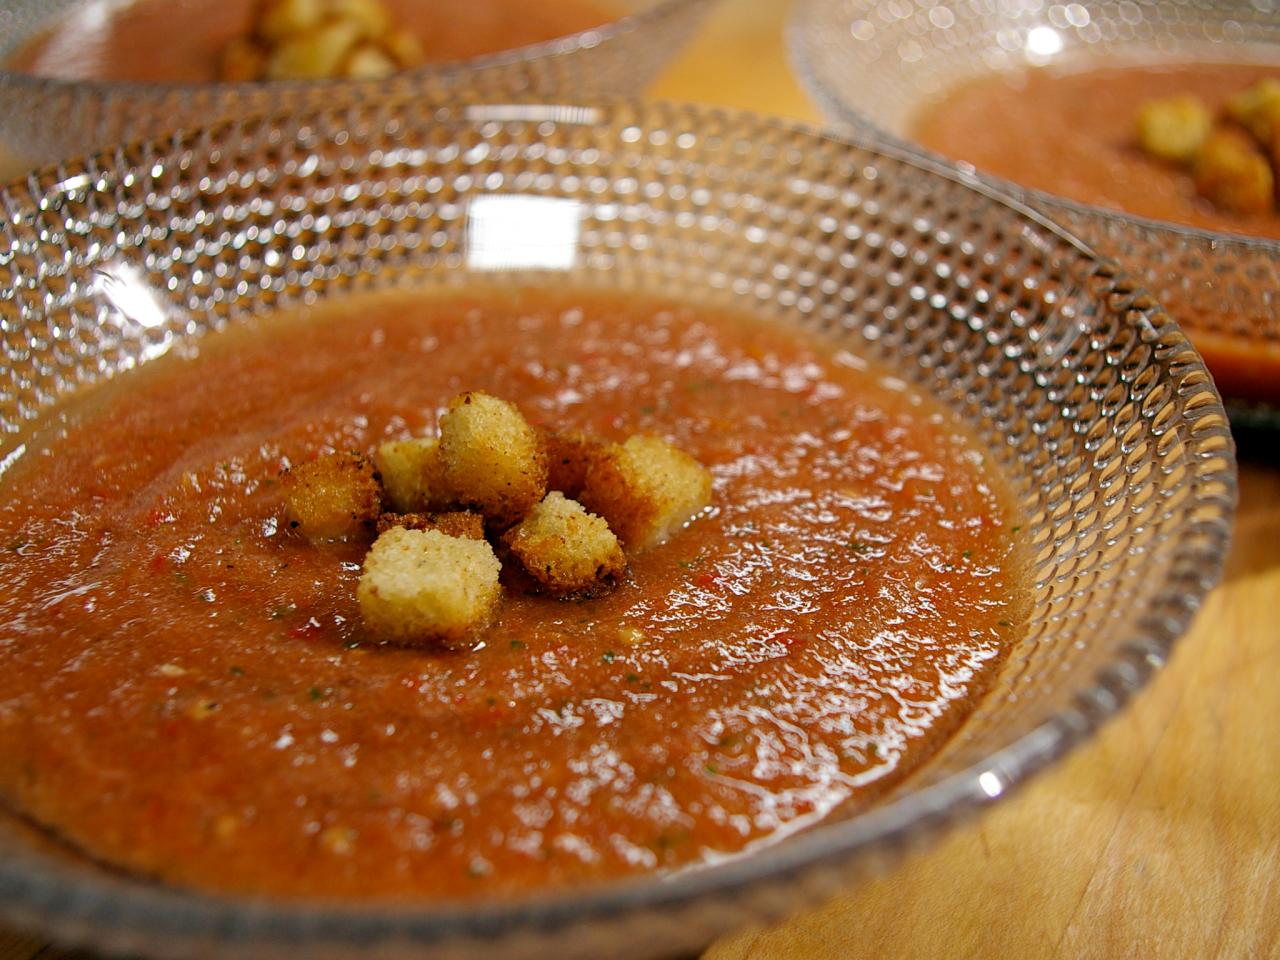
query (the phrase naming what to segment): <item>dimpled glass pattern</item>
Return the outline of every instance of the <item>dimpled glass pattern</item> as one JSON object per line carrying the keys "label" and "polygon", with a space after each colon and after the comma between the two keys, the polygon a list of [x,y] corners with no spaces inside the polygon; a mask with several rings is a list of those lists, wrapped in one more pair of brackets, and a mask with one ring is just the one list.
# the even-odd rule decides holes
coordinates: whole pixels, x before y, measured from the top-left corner
{"label": "dimpled glass pattern", "polygon": [[14,454],[24,425],[74,386],[108,377],[189,338],[277,307],[364,290],[482,282],[574,284],[733,305],[774,322],[800,323],[832,344],[882,361],[963,416],[1016,485],[1034,578],[1034,609],[992,693],[949,748],[893,798],[867,813],[831,822],[751,855],[683,874],[505,903],[356,908],[339,904],[238,902],[165,889],[50,855],[16,824],[0,831],[0,920],[102,948],[179,956],[280,957],[415,956],[428,943],[439,957],[652,957],[697,948],[731,927],[797,908],[880,865],[961,815],[977,810],[1062,754],[1113,714],[1163,660],[1221,571],[1235,496],[1233,450],[1223,409],[1200,360],[1176,325],[1128,280],[1049,222],[893,153],[749,116],[678,105],[422,107],[382,103],[282,122],[245,121],[49,168],[0,194],[0,328],[6,360],[0,375],[0,457]]}
{"label": "dimpled glass pattern", "polygon": [[[959,83],[982,73],[1062,62],[1179,60],[1236,61],[1244,59],[1280,63],[1280,8],[1274,0],[1101,0],[1066,3],[1035,0],[798,0],[790,27],[791,58],[806,87],[829,119],[880,135],[920,156],[935,156],[901,138],[915,108]],[[1105,254],[1119,259],[1144,287],[1173,309],[1180,323],[1192,331],[1202,329],[1280,350],[1280,243],[1170,225],[1072,201],[977,174],[1052,217]]]}
{"label": "dimpled glass pattern", "polygon": [[[51,162],[121,142],[169,134],[179,127],[208,124],[266,112],[300,112],[390,98],[480,99],[512,95],[597,97],[635,95],[643,89],[691,35],[715,0],[618,0],[610,5],[627,16],[597,28],[544,43],[452,64],[430,65],[381,80],[345,80],[193,85],[71,81],[0,69],[0,146],[29,165]],[[63,16],[104,0],[0,0],[0,61]]]}

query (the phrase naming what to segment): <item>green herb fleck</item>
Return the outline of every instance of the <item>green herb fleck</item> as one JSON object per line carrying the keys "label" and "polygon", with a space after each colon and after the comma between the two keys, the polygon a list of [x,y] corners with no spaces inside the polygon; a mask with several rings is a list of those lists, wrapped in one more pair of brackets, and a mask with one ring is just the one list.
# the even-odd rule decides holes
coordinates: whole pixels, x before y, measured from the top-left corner
{"label": "green herb fleck", "polygon": [[486,698],[486,705],[490,707],[495,706],[497,702],[495,697],[491,696]]}
{"label": "green herb fleck", "polygon": [[309,696],[312,702],[324,699],[325,693],[320,687],[312,686],[309,690]]}
{"label": "green herb fleck", "polygon": [[961,556],[965,559],[970,559],[972,556],[972,550],[964,550]]}
{"label": "green herb fleck", "polygon": [[602,660],[608,664],[612,664],[616,658],[615,652],[611,650],[606,650],[602,655]]}
{"label": "green herb fleck", "polygon": [[705,772],[710,775],[719,775],[719,769],[717,765],[713,763],[709,763],[705,765]]}
{"label": "green herb fleck", "polygon": [[1010,621],[1006,619],[1002,619],[997,621],[997,625],[1001,627],[1009,627],[1012,625]]}
{"label": "green herb fleck", "polygon": [[229,673],[234,676],[242,676],[246,673],[243,668],[237,665],[232,665],[229,669]]}
{"label": "green herb fleck", "polygon": [[522,641],[517,639],[510,640],[510,649],[518,651],[525,649],[526,644]]}
{"label": "green herb fleck", "polygon": [[633,673],[627,673],[624,677],[625,682],[630,683],[634,683],[638,682],[640,678],[637,674]]}

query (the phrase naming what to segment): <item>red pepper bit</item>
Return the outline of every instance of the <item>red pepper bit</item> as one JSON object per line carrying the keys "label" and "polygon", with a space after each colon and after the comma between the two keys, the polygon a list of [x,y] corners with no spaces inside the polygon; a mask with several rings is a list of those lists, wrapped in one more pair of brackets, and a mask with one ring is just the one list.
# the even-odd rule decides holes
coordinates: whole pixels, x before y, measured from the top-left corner
{"label": "red pepper bit", "polygon": [[708,572],[700,572],[694,578],[694,584],[700,587],[707,588],[719,586],[719,578],[715,575]]}

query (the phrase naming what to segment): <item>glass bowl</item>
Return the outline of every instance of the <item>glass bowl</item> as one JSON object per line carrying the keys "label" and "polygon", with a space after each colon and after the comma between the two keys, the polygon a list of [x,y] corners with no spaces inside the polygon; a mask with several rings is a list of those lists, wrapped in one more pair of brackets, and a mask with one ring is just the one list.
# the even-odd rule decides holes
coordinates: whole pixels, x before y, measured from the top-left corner
{"label": "glass bowl", "polygon": [[779,916],[833,892],[1012,791],[1111,718],[1164,660],[1222,571],[1236,494],[1232,440],[1223,408],[1199,356],[1158,304],[1080,242],[1037,214],[899,152],[748,115],[683,105],[382,104],[279,120],[248,119],[47,168],[4,190],[0,243],[0,464],[18,455],[19,429],[69,392],[140,364],[176,344],[279,307],[372,290],[484,284],[538,284],[638,292],[743,309],[771,322],[800,325],[831,345],[882,362],[962,417],[1013,485],[1031,560],[1030,615],[991,689],[949,745],[876,807],[830,820],[767,848],[698,869],[502,902],[430,902],[395,907],[209,896],[151,883],[62,855],[16,819],[0,820],[0,922],[111,952],[234,958],[408,956],[549,958],[653,957],[696,948],[735,926]]}
{"label": "glass bowl", "polygon": [[[1245,0],[1086,0],[1064,3],[1047,0],[976,0],[960,4],[946,0],[798,0],[788,29],[791,60],[807,90],[830,120],[875,134],[917,156],[944,159],[905,138],[915,110],[966,80],[995,71],[1063,63],[1083,66],[1156,61],[1251,61],[1280,63],[1280,23],[1272,4]],[[1224,394],[1250,401],[1280,402],[1280,241],[1184,227],[1066,199],[978,172],[974,175],[1040,210],[1107,255],[1117,259],[1174,314],[1203,353]]]}
{"label": "glass bowl", "polygon": [[[336,80],[186,84],[157,84],[61,79],[0,68],[0,150],[10,154],[10,163],[25,167],[78,155],[112,144],[159,136],[181,127],[239,118],[251,113],[290,112],[339,107],[379,98],[487,99],[511,95],[597,97],[632,96],[643,90],[694,31],[716,0],[617,0],[612,5],[627,15],[596,28],[542,43],[453,63],[431,64],[380,80]],[[103,0],[0,0],[0,60],[8,57],[63,16]]]}

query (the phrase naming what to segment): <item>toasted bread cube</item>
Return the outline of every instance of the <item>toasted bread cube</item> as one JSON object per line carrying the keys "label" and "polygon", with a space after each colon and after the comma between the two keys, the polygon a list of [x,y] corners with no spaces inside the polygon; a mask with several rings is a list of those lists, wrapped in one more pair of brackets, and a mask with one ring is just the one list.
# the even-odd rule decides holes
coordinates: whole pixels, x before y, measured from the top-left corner
{"label": "toasted bread cube", "polygon": [[1244,127],[1262,144],[1267,145],[1274,140],[1280,126],[1280,80],[1267,78],[1229,99],[1226,106],[1227,115]]}
{"label": "toasted bread cube", "polygon": [[449,499],[444,492],[445,485],[443,463],[440,455],[439,440],[435,438],[416,438],[383,443],[374,454],[390,504],[395,511],[403,513],[437,511],[449,505]]}
{"label": "toasted bread cube", "polygon": [[356,595],[364,621],[371,634],[383,640],[408,645],[438,643],[453,647],[465,645],[488,621],[500,597],[499,573],[502,566],[487,541],[452,537],[435,530],[423,531],[395,527],[378,536],[367,555]]}
{"label": "toasted bread cube", "polygon": [[503,536],[502,542],[530,576],[554,596],[590,596],[609,588],[626,571],[626,559],[619,541],[603,519],[587,512],[580,504],[554,490],[531,510],[525,518]]}
{"label": "toasted bread cube", "polygon": [[254,33],[261,40],[270,44],[278,43],[318,27],[324,18],[325,12],[323,0],[261,0],[254,24]]}
{"label": "toasted bread cube", "polygon": [[547,456],[548,468],[547,489],[561,492],[570,498],[578,498],[585,485],[587,472],[593,459],[607,447],[604,441],[574,433],[563,433],[544,429],[541,434]]}
{"label": "toasted bread cube", "polygon": [[547,471],[546,455],[540,438],[513,404],[478,390],[455,397],[440,420],[440,445],[447,491],[457,502],[480,510],[492,526],[502,529],[521,519],[546,493]]}
{"label": "toasted bread cube", "polygon": [[391,16],[381,0],[326,0],[325,6],[328,17],[353,21],[359,25],[364,38],[379,38],[387,32],[391,25]]}
{"label": "toasted bread cube", "polygon": [[1183,95],[1156,99],[1144,103],[1137,114],[1137,135],[1139,144],[1144,151],[1160,159],[1178,163],[1190,163],[1212,130],[1213,118],[1208,106],[1198,97]]}
{"label": "toasted bread cube", "polygon": [[266,60],[266,50],[252,39],[241,37],[232,40],[224,47],[220,55],[218,75],[220,80],[233,83],[250,82],[260,79],[264,71]]}
{"label": "toasted bread cube", "polygon": [[378,46],[366,42],[357,47],[348,57],[342,68],[342,76],[360,79],[380,79],[395,73],[398,68],[396,63]]}
{"label": "toasted bread cube", "polygon": [[481,540],[485,539],[485,534],[483,518],[480,514],[469,511],[450,511],[448,512],[414,513],[384,513],[377,520],[377,530],[379,535],[396,526],[417,530],[436,530],[447,535],[460,538]]}
{"label": "toasted bread cube", "polygon": [[267,59],[265,77],[270,80],[311,79],[337,76],[347,58],[363,38],[361,24],[354,20],[338,19],[327,21],[308,31],[290,36],[275,47]]}
{"label": "toasted bread cube", "polygon": [[382,511],[382,489],[373,462],[360,453],[334,453],[294,466],[282,475],[286,510],[290,526],[312,541],[345,540],[369,533]]}
{"label": "toasted bread cube", "polygon": [[422,65],[426,60],[426,54],[417,36],[404,29],[392,29],[380,40],[384,48],[395,60],[400,68],[406,69]]}
{"label": "toasted bread cube", "polygon": [[1197,191],[1221,209],[1238,214],[1260,214],[1272,211],[1274,204],[1274,177],[1267,158],[1249,136],[1237,129],[1221,128],[1209,136],[1197,157],[1193,171]]}
{"label": "toasted bread cube", "polygon": [[710,504],[712,479],[709,471],[686,453],[658,437],[639,435],[630,438],[622,445],[613,445],[596,457],[590,467],[581,500],[587,509],[602,516],[629,550],[645,550],[662,543]]}

